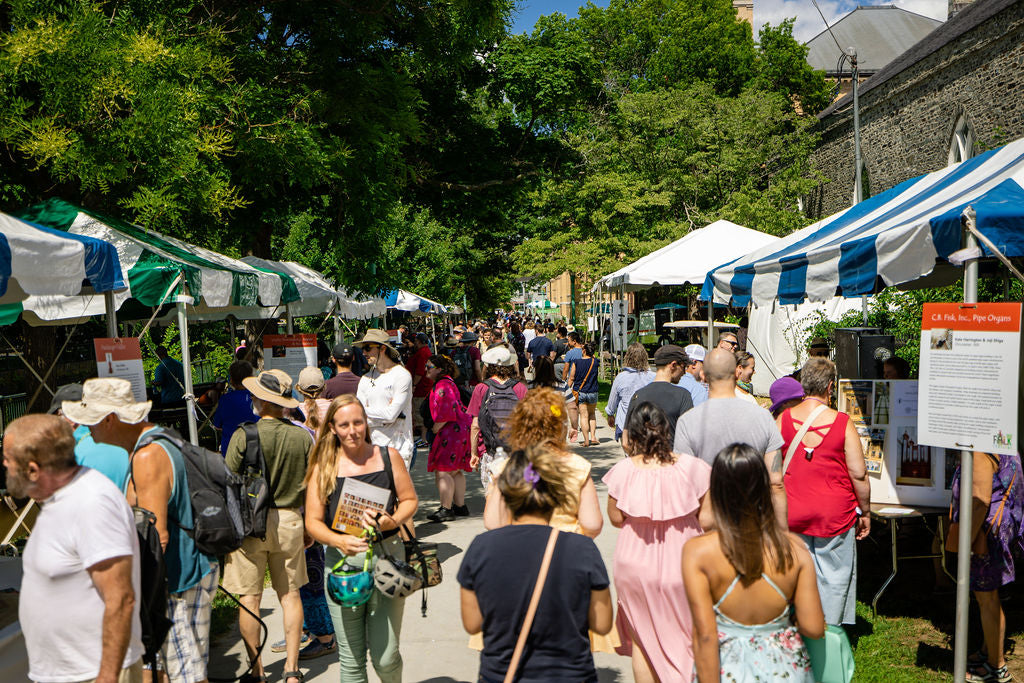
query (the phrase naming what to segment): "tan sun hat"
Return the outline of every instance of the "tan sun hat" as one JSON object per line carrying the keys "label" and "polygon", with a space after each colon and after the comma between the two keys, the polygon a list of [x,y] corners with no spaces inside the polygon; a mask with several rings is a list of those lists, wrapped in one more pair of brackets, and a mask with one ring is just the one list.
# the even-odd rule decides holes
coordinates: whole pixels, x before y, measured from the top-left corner
{"label": "tan sun hat", "polygon": [[386,348],[391,359],[396,362],[400,362],[401,357],[398,351],[391,344],[390,337],[386,331],[379,329],[369,329],[361,340],[357,341],[353,345],[361,348],[368,344],[377,344]]}
{"label": "tan sun hat", "polygon": [[324,388],[325,382],[322,371],[318,368],[310,366],[303,369],[300,373],[296,385],[296,389],[305,396],[314,397]]}
{"label": "tan sun hat", "polygon": [[152,401],[139,402],[135,401],[131,383],[127,380],[119,378],[92,378],[83,383],[81,400],[75,401],[62,401],[61,408],[63,415],[76,424],[88,426],[96,425],[110,414],[115,414],[123,423],[136,424],[144,420],[148,415],[152,406]]}
{"label": "tan sun hat", "polygon": [[257,376],[243,379],[243,386],[257,399],[288,408],[293,408],[298,406],[300,402],[292,397],[292,380],[288,374],[280,370],[275,369],[262,372]]}

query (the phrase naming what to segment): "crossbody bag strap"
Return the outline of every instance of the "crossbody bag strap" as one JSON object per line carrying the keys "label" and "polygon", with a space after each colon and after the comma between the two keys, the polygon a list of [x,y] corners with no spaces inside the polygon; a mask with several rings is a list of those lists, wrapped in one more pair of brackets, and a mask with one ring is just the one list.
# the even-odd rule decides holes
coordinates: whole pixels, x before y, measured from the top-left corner
{"label": "crossbody bag strap", "polygon": [[787,451],[783,466],[783,476],[785,474],[797,449],[805,436],[813,424],[814,420],[827,409],[827,406],[821,404],[811,411],[811,412],[800,428],[792,441]]}
{"label": "crossbody bag strap", "polygon": [[988,530],[990,530],[994,527],[998,528],[1001,523],[1004,511],[1005,503],[1011,492],[1018,472],[1015,470],[1010,483],[1005,492],[996,513],[993,517],[992,523],[988,525]]}
{"label": "crossbody bag strap", "polygon": [[504,679],[504,683],[510,683],[514,680],[529,632],[531,628],[547,576],[559,532],[556,528],[552,527],[534,589],[516,645],[511,658],[510,664]]}

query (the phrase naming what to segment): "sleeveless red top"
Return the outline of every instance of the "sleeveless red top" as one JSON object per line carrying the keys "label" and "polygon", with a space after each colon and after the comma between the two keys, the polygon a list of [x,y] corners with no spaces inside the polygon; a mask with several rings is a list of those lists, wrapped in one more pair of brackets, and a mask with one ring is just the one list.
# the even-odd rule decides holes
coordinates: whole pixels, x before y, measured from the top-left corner
{"label": "sleeveless red top", "polygon": [[[840,412],[831,424],[809,428],[808,435],[812,432],[824,437],[820,445],[813,449],[809,460],[804,446],[799,444],[784,477],[788,510],[788,521],[790,532],[825,538],[837,536],[849,530],[857,521],[857,501],[845,460],[845,435],[849,416]],[[794,419],[787,408],[781,421],[781,432],[783,439],[782,458],[786,454],[802,423]]]}

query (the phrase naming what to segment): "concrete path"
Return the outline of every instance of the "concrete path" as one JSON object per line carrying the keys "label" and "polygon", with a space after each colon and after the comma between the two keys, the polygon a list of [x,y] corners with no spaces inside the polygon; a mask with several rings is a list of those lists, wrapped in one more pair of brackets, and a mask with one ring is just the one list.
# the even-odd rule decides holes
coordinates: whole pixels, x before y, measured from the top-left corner
{"label": "concrete path", "polygon": [[[459,609],[459,588],[456,577],[463,553],[475,536],[483,532],[482,513],[484,502],[479,476],[475,473],[468,476],[467,502],[472,515],[447,524],[429,523],[424,517],[439,507],[433,475],[426,472],[426,454],[421,451],[413,468],[413,478],[420,501],[415,523],[419,537],[439,544],[444,576],[443,583],[428,590],[428,612],[426,618],[421,617],[419,593],[407,599],[402,630],[401,647],[404,663],[404,681],[413,682],[446,683],[476,681],[480,654],[467,647],[468,637],[462,627]],[[600,478],[623,456],[620,446],[613,440],[613,433],[600,418],[598,430],[599,445],[576,451],[591,461],[602,510],[607,506],[607,491]],[[262,605],[262,613],[269,630],[268,645],[263,656],[269,681],[279,681],[283,670],[283,654],[269,653],[269,644],[282,638],[283,629],[276,597],[272,590],[266,590]],[[213,643],[210,656],[212,677],[228,676],[242,668],[243,651],[236,627]],[[630,659],[612,654],[595,653],[595,661],[601,683],[625,683],[632,680]],[[299,662],[307,680],[338,681],[340,672],[335,655]],[[609,524],[606,516],[604,530],[596,540],[610,576],[614,549],[618,531]],[[371,682],[378,680],[369,666]]]}

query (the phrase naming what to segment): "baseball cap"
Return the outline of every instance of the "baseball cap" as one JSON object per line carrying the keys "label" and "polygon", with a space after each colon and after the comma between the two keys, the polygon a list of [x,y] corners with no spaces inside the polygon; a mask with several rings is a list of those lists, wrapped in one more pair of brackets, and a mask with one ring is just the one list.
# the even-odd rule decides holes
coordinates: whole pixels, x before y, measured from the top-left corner
{"label": "baseball cap", "polygon": [[302,369],[299,374],[296,386],[299,392],[305,395],[311,395],[323,388],[325,381],[322,371],[318,368],[310,366]]}
{"label": "baseball cap", "polygon": [[419,342],[425,344],[429,343],[428,336],[424,333],[421,332],[416,334],[415,339]]}
{"label": "baseball cap", "polygon": [[47,414],[56,414],[64,401],[75,402],[80,402],[82,399],[83,387],[81,383],[72,383],[61,386],[57,389],[54,395],[48,410]]}
{"label": "baseball cap", "polygon": [[332,352],[332,356],[336,359],[346,356],[354,356],[354,348],[350,343],[344,342],[340,342],[333,347]]}
{"label": "baseball cap", "polygon": [[685,347],[684,351],[691,361],[704,361],[706,356],[706,350],[699,344],[690,344]]}
{"label": "baseball cap", "polygon": [[674,361],[682,364],[686,364],[687,356],[685,350],[677,345],[669,344],[658,348],[654,354],[653,361],[656,366],[664,366],[668,365]]}

